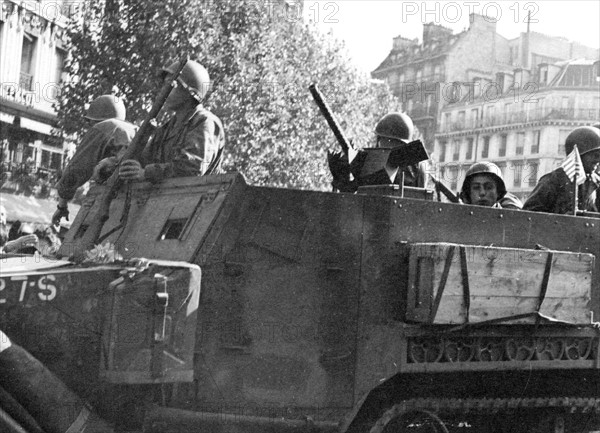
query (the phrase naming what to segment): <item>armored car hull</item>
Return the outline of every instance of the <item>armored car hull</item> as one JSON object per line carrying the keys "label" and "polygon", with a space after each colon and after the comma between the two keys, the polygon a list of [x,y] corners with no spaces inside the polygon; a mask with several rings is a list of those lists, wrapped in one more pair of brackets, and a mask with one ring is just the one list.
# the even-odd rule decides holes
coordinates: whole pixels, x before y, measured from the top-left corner
{"label": "armored car hull", "polygon": [[[378,190],[370,194],[343,194],[249,186],[239,174],[225,175],[172,179],[158,185],[140,183],[120,192],[111,203],[110,216],[102,231],[102,243],[114,245],[122,261],[103,265],[64,264],[53,268],[13,271],[3,265],[0,298],[0,329],[48,367],[118,431],[177,432],[316,432],[475,431],[479,432],[592,431],[599,429],[600,391],[599,319],[600,307],[600,219],[546,214],[435,202],[427,191]],[[60,253],[65,257],[73,255],[98,209],[102,187],[92,189],[71,227]]]}

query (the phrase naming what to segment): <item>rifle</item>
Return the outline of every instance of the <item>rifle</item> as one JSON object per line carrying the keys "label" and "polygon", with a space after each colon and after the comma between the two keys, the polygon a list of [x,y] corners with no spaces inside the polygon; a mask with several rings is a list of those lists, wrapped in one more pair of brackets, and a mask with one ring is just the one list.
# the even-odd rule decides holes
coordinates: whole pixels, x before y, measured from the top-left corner
{"label": "rifle", "polygon": [[316,84],[313,83],[308,87],[314,99],[322,114],[325,118],[330,128],[334,134],[344,153],[349,157],[349,161],[352,161],[353,157],[351,158],[348,151],[352,151],[355,157],[356,151],[351,143],[345,137],[328,105],[325,101],[321,93],[318,89]]}
{"label": "rifle", "polygon": [[99,238],[105,223],[109,218],[110,205],[114,197],[121,186],[122,182],[119,176],[118,166],[122,160],[137,159],[143,150],[154,129],[152,124],[158,115],[174,86],[174,83],[178,78],[189,59],[188,56],[184,56],[179,63],[177,69],[169,81],[165,82],[161,88],[151,108],[134,137],[119,161],[115,170],[106,182],[106,188],[103,194],[100,198],[98,211],[83,235],[74,246],[74,260],[81,261],[85,256],[84,252],[93,247]]}
{"label": "rifle", "polygon": [[458,196],[457,196],[448,188],[440,181],[430,174],[430,176],[435,185],[436,191],[441,192],[453,203],[460,203],[460,200]]}

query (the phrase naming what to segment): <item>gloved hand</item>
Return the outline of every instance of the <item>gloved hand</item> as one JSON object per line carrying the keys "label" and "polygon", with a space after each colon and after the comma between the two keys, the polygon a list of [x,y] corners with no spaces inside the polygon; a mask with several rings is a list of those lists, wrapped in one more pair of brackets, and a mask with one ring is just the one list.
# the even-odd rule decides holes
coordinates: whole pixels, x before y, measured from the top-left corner
{"label": "gloved hand", "polygon": [[334,179],[343,180],[349,180],[350,172],[350,166],[347,159],[346,155],[342,152],[334,152],[328,151],[327,155],[329,168],[332,175]]}
{"label": "gloved hand", "polygon": [[69,220],[69,213],[68,206],[60,207],[62,206],[58,205],[56,210],[52,217],[52,224],[55,226],[59,226],[62,218],[64,217],[68,222]]}
{"label": "gloved hand", "polygon": [[96,183],[101,184],[105,182],[111,176],[115,169],[117,164],[117,158],[113,156],[114,157],[108,157],[103,159],[95,166],[92,178]]}
{"label": "gloved hand", "polygon": [[130,159],[122,162],[119,167],[119,177],[124,180],[136,180],[141,181],[145,180],[145,170],[141,166],[139,161]]}

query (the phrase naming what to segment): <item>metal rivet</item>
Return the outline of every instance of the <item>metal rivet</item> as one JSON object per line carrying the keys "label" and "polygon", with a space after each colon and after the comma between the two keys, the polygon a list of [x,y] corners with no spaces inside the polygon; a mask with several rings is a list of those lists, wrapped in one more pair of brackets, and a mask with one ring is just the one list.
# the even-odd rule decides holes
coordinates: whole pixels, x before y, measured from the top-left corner
{"label": "metal rivet", "polygon": [[500,214],[499,218],[503,218],[503,214]]}
{"label": "metal rivet", "polygon": [[398,204],[398,207],[401,208],[403,207],[402,204]]}
{"label": "metal rivet", "polygon": [[469,212],[470,215],[474,215],[474,212],[472,211]]}
{"label": "metal rivet", "polygon": [[439,212],[442,212],[442,208],[439,208]]}

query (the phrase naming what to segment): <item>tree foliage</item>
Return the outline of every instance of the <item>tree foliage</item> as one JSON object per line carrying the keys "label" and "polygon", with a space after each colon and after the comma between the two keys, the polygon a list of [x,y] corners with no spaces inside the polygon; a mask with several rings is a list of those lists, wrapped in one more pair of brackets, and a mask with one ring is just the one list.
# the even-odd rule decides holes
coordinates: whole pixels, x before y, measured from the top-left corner
{"label": "tree foliage", "polygon": [[224,169],[241,171],[252,184],[273,186],[318,189],[326,188],[330,180],[326,160],[326,150],[338,148],[335,139],[308,91],[309,83],[318,83],[346,134],[362,147],[371,145],[373,128],[377,120],[387,112],[399,107],[386,86],[373,83],[351,65],[343,45],[328,35],[323,35],[282,4],[262,3],[255,0],[99,0],[86,3],[80,18],[70,23],[71,48],[66,70],[71,78],[64,86],[59,103],[59,120],[63,133],[80,132],[85,104],[101,94],[113,93],[124,98],[128,109],[128,119],[135,122],[142,120],[158,89],[157,73],[160,67],[186,54],[203,64],[211,74],[212,86],[205,105],[224,121],[227,139]]}

